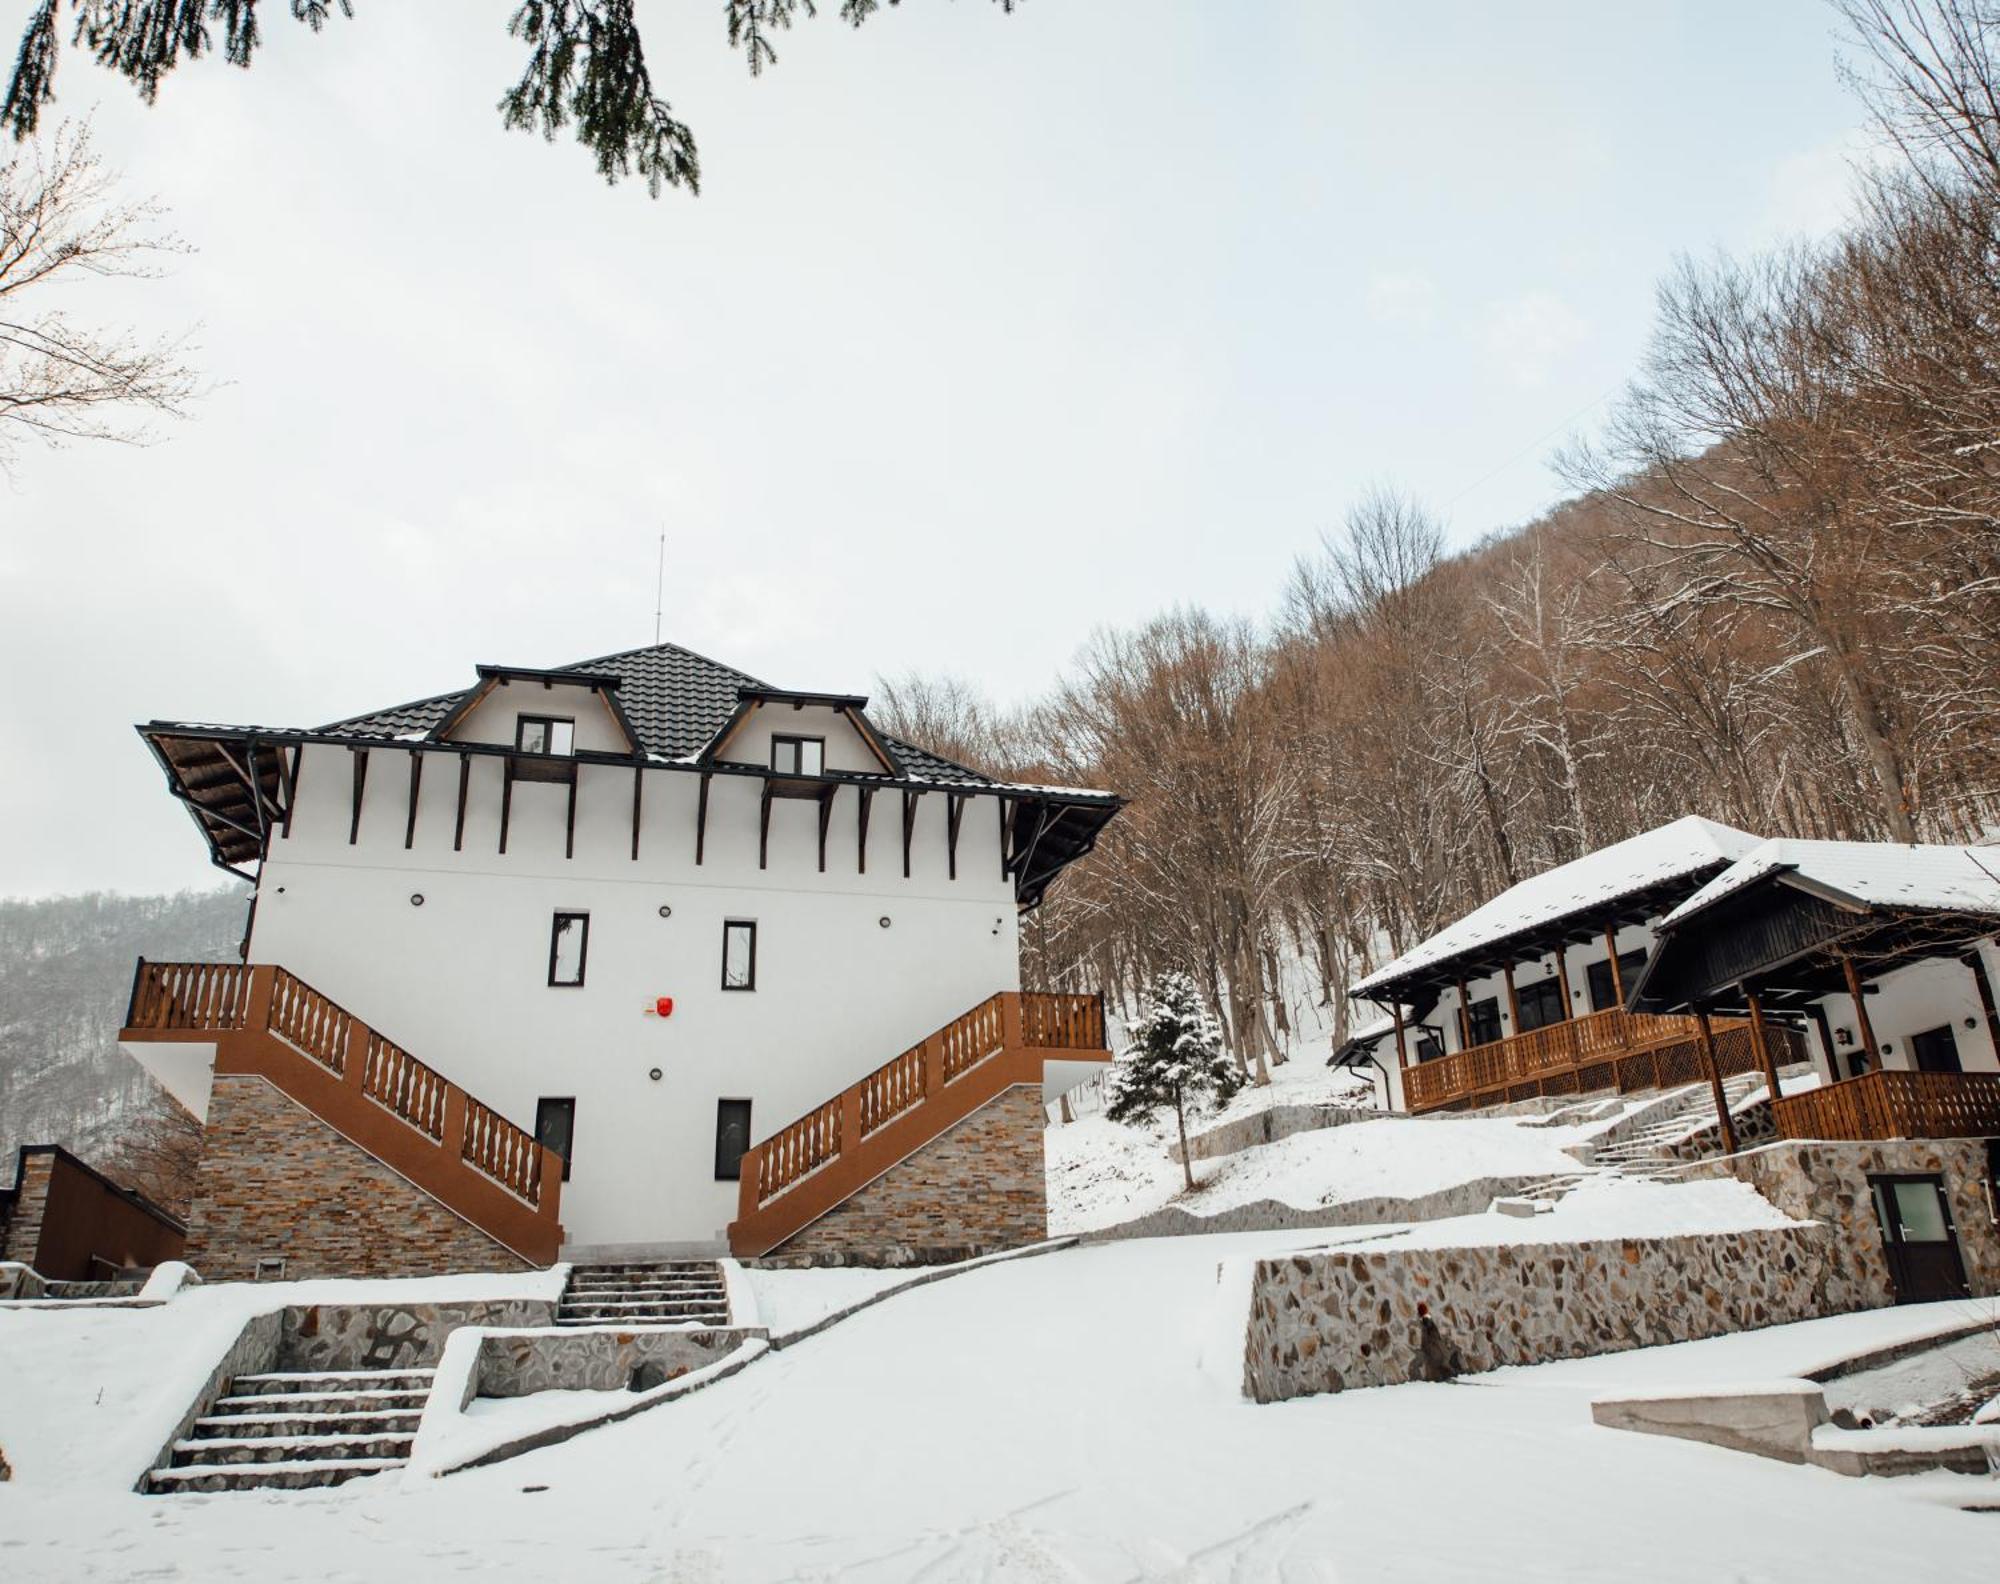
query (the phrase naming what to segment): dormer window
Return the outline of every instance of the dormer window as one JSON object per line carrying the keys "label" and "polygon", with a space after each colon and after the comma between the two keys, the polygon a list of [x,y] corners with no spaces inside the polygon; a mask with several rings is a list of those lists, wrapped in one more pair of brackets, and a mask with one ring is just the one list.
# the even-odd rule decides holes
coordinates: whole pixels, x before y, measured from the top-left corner
{"label": "dormer window", "polygon": [[782,776],[819,777],[824,769],[824,738],[784,735],[774,735],[771,740],[771,769]]}
{"label": "dormer window", "polygon": [[521,753],[540,756],[566,757],[573,755],[575,727],[573,719],[523,714],[517,720],[516,747]]}

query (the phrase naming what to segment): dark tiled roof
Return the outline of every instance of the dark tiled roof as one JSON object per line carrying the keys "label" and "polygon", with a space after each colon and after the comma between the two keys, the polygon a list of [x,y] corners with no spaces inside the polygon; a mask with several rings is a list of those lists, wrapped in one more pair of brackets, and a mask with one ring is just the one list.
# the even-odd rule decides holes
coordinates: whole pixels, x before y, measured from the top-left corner
{"label": "dark tiled roof", "polygon": [[[647,753],[665,759],[689,759],[696,755],[734,714],[740,689],[767,687],[760,680],[676,645],[664,643],[556,667],[555,671],[618,676],[618,700]],[[360,739],[395,738],[430,732],[473,690],[469,688],[336,721],[321,729],[325,734]],[[884,739],[915,780],[971,787],[993,785],[987,776],[885,735]]]}

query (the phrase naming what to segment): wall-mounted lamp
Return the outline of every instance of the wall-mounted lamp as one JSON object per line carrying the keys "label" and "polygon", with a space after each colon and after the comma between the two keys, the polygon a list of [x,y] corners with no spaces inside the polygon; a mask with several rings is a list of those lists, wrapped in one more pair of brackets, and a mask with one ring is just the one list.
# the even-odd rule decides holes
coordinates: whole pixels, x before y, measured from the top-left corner
{"label": "wall-mounted lamp", "polygon": [[892,921],[889,915],[884,915],[878,918],[878,927],[886,930],[891,927]]}
{"label": "wall-mounted lamp", "polygon": [[422,907],[425,903],[425,896],[421,893],[412,893],[409,899],[410,903],[413,907]]}
{"label": "wall-mounted lamp", "polygon": [[1836,1045],[1847,1046],[1854,1044],[1854,1032],[1845,1026],[1835,1029],[1835,1035]]}
{"label": "wall-mounted lamp", "polygon": [[672,913],[672,909],[670,905],[663,905],[658,908],[658,916],[663,919],[671,918]]}
{"label": "wall-mounted lamp", "polygon": [[1971,1016],[1967,1016],[1964,1020],[1964,1027],[1968,1030],[1974,1030],[1977,1026],[1977,1020]]}
{"label": "wall-mounted lamp", "polygon": [[663,1073],[661,1068],[655,1066],[649,1070],[649,1079],[655,1082],[661,1081]]}

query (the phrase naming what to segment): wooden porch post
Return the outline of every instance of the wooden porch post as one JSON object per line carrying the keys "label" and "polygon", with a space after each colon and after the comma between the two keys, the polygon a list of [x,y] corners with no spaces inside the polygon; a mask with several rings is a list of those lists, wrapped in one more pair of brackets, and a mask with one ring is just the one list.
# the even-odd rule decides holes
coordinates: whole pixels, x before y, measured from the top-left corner
{"label": "wooden porch post", "polygon": [[1510,1020],[1509,1035],[1518,1035],[1522,1032],[1519,1004],[1515,981],[1513,964],[1510,960],[1504,966],[1503,972]]}
{"label": "wooden porch post", "polygon": [[1566,942],[1558,945],[1555,953],[1558,973],[1560,993],[1562,998],[1564,1019],[1572,1018],[1576,1015],[1573,1009],[1570,980],[1567,968]]}
{"label": "wooden porch post", "polygon": [[1695,1010],[1704,1062],[1707,1070],[1717,1114],[1724,1155],[1733,1155],[1736,1151],[1736,1139],[1716,1056],[1711,1020],[1707,1007],[1697,1006]]}
{"label": "wooden porch post", "polygon": [[1407,1054],[1404,1021],[1399,1000],[1392,1003],[1392,1014],[1394,1025],[1399,1072],[1409,1066]]}
{"label": "wooden porch post", "polygon": [[[1456,982],[1458,997],[1458,1018],[1461,1050],[1471,1049],[1472,1043],[1469,1016],[1469,995],[1466,981],[1461,977]],[[2000,1045],[1996,1045],[1996,1049],[2000,1049]]]}
{"label": "wooden porch post", "polygon": [[1743,986],[1750,1021],[1750,1030],[1754,1053],[1766,1080],[1769,1094],[1774,1103],[1780,1095],[1780,1085],[1770,1047],[1760,996],[1747,986]]}
{"label": "wooden porch post", "polygon": [[1975,943],[1968,952],[1965,959],[1974,976],[1996,1058],[2000,1058],[2000,1009],[1996,1009],[1996,1000],[1989,973]]}
{"label": "wooden porch post", "polygon": [[1850,956],[1844,950],[1839,954],[1847,987],[1857,1016],[1858,1034],[1870,1067],[1877,1067],[1881,1065],[1871,1021],[1866,1008],[1864,992],[1858,973]]}
{"label": "wooden porch post", "polygon": [[1611,979],[1615,996],[1620,1007],[1624,1004],[1625,994],[1616,943],[1616,923],[1609,923],[1605,926],[1604,935],[1607,948]]}

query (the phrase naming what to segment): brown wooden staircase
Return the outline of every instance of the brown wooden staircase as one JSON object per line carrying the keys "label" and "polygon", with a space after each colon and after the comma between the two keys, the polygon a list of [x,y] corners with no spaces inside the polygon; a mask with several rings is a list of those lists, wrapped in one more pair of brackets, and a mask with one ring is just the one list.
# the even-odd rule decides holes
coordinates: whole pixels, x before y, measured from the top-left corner
{"label": "brown wooden staircase", "polygon": [[304,982],[277,966],[215,963],[155,963],[140,959],[121,1043],[176,1041],[215,1045],[214,1073],[259,1076],[430,1196],[516,1254],[538,1267],[554,1263],[563,1239],[559,1216],[561,1157]]}
{"label": "brown wooden staircase", "polygon": [[1004,991],[993,996],[746,1152],[742,1159],[738,1217],[728,1229],[732,1253],[743,1259],[767,1254],[935,1138],[1015,1085],[1042,1083],[1044,1062],[1057,1051],[1064,1060],[1109,1061],[1101,996]]}

